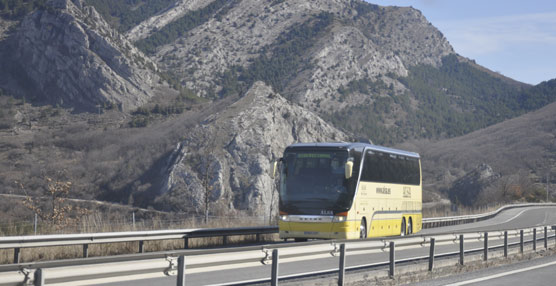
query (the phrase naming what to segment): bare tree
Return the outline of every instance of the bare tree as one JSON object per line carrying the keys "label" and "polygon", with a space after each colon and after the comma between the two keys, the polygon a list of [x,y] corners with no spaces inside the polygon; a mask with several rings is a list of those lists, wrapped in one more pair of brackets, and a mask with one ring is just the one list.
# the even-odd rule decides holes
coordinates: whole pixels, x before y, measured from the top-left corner
{"label": "bare tree", "polygon": [[[38,197],[32,197],[27,195],[23,202],[23,205],[34,212],[38,217],[59,229],[78,222],[81,217],[88,214],[88,210],[69,205],[66,199],[72,188],[72,183],[68,181],[59,181],[46,177],[47,186],[44,192],[44,196]],[[18,183],[24,192],[27,193],[22,184]]]}
{"label": "bare tree", "polygon": [[207,141],[207,142],[202,153],[202,157],[200,161],[201,178],[201,184],[203,188],[204,194],[204,220],[205,224],[208,224],[209,215],[210,211],[210,199],[214,190],[214,186],[212,182],[214,178],[214,174],[213,169],[215,162],[211,160],[216,149],[216,137],[214,136]]}

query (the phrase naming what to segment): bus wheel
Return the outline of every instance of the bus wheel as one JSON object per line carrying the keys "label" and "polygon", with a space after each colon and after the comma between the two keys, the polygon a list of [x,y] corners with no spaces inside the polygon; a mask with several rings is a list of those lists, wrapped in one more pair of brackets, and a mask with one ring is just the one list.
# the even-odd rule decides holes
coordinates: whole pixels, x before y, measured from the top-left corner
{"label": "bus wheel", "polygon": [[360,230],[360,237],[361,239],[366,238],[367,238],[367,231],[366,224],[367,226],[366,221],[364,217],[361,221]]}
{"label": "bus wheel", "polygon": [[405,218],[402,218],[401,229],[400,236],[405,236],[406,232],[406,223]]}
{"label": "bus wheel", "polygon": [[407,229],[407,234],[411,234],[413,233],[412,226],[412,219],[410,216]]}
{"label": "bus wheel", "polygon": [[295,240],[294,238],[295,242],[305,242],[309,239],[305,238],[295,238]]}

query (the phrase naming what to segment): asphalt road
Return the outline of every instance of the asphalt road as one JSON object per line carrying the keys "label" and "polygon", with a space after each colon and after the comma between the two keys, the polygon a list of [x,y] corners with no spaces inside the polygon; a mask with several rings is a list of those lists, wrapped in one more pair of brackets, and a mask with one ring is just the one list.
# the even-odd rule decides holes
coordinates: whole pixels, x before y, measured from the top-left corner
{"label": "asphalt road", "polygon": [[[522,208],[510,209],[491,219],[476,223],[423,230],[415,235],[428,234],[446,234],[464,232],[478,232],[528,228],[547,225],[556,225],[556,207],[533,207],[531,208]],[[271,265],[260,265],[260,266],[231,270],[218,270],[206,272],[187,274],[186,279],[188,285],[217,285],[232,282],[240,283],[259,279],[270,278]],[[338,269],[338,257],[332,257],[315,260],[280,263],[279,268],[280,277],[296,274],[317,271]],[[382,252],[359,255],[351,255],[347,252],[346,267],[384,262],[388,261],[388,252]],[[161,278],[102,284],[103,285],[128,285],[132,286],[153,285],[176,285],[176,276]],[[396,250],[396,259],[400,259],[428,255],[428,246],[418,249]],[[556,264],[531,270],[533,277],[542,277],[536,272],[543,273],[547,272],[553,274],[552,279],[556,278]],[[455,243],[437,245],[436,254],[459,251],[459,245]],[[478,241],[474,243],[465,242],[465,249],[481,248],[484,242]],[[484,280],[484,283],[497,283],[504,280],[506,276],[495,279]],[[523,285],[531,283],[509,283],[506,279],[505,285]],[[442,281],[438,284],[422,284],[425,285],[446,285],[452,282]],[[528,272],[514,274],[523,278]],[[510,238],[510,242],[516,241],[520,238]],[[492,274],[490,270],[484,274],[487,276]],[[496,245],[502,242],[494,242],[490,245]],[[484,284],[488,285],[503,285],[501,284]],[[453,280],[454,284],[460,280]],[[554,285],[553,282],[545,285]],[[527,264],[523,268],[531,265]]]}
{"label": "asphalt road", "polygon": [[454,286],[473,285],[496,286],[521,285],[526,285],[530,286],[537,285],[555,285],[556,271],[556,256],[550,256],[528,261],[520,262],[493,268],[484,269],[477,271],[426,281],[410,285],[425,286],[442,286],[447,285]]}

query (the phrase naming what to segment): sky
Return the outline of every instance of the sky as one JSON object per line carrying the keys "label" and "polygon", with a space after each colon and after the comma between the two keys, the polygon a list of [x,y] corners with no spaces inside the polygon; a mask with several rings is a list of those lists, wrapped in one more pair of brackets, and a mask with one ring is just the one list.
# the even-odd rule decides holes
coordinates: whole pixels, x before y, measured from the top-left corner
{"label": "sky", "polygon": [[531,84],[537,84],[544,81],[556,78],[556,1],[551,0],[415,0],[367,0],[367,2],[384,6],[411,6],[421,11],[428,21],[442,32],[457,53],[465,57],[476,60],[478,64],[516,80]]}

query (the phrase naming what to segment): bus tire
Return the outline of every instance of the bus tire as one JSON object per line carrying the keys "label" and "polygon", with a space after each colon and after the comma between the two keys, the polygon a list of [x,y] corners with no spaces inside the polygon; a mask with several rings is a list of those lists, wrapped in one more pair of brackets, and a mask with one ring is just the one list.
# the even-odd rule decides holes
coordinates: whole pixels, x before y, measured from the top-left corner
{"label": "bus tire", "polygon": [[406,223],[405,218],[402,218],[401,228],[400,232],[400,236],[405,236],[406,234]]}
{"label": "bus tire", "polygon": [[294,241],[297,242],[305,242],[309,239],[305,238],[295,238]]}
{"label": "bus tire", "polygon": [[364,218],[362,218],[360,228],[360,239],[368,238],[367,237],[367,226],[366,219]]}
{"label": "bus tire", "polygon": [[413,231],[412,226],[413,226],[412,222],[412,218],[410,217],[408,222],[407,233],[408,235],[413,233]]}

